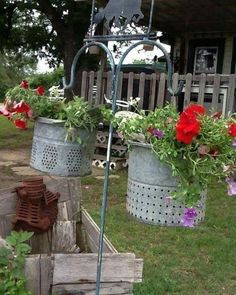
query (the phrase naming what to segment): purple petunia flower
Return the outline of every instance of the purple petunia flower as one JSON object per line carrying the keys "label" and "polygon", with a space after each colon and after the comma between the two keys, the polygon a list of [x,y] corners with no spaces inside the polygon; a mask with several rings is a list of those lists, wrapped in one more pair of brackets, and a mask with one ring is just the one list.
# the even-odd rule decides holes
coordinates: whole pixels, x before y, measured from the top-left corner
{"label": "purple petunia flower", "polygon": [[163,138],[164,134],[164,132],[158,129],[154,128],[152,131],[152,135],[159,139]]}
{"label": "purple petunia flower", "polygon": [[192,208],[186,208],[184,212],[184,216],[183,214],[181,221],[181,224],[186,227],[194,227],[194,220],[196,219],[197,215],[196,209],[191,207]]}
{"label": "purple petunia flower", "polygon": [[235,139],[232,143],[232,147],[235,148],[236,148],[236,141]]}
{"label": "purple petunia flower", "polygon": [[228,195],[231,196],[236,196],[236,183],[233,178],[227,178],[226,181],[228,185]]}

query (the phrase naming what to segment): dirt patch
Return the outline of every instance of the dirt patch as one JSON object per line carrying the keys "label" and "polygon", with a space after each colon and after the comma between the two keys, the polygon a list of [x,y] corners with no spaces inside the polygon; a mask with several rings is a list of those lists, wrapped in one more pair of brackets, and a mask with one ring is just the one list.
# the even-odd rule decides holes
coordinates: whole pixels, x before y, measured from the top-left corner
{"label": "dirt patch", "polygon": [[14,186],[24,178],[25,178],[25,175],[21,175],[14,172],[14,168],[20,166],[27,166],[29,165],[30,155],[30,149],[23,149],[11,150],[1,149],[0,152],[0,188],[5,188]]}
{"label": "dirt patch", "polygon": [[[20,182],[28,176],[36,176],[40,175],[48,178],[48,174],[42,173],[36,170],[29,167],[31,150],[29,147],[24,149],[19,149],[11,150],[1,149],[0,152],[0,189],[15,186],[19,182]],[[92,176],[104,178],[104,170],[94,167],[93,168]]]}

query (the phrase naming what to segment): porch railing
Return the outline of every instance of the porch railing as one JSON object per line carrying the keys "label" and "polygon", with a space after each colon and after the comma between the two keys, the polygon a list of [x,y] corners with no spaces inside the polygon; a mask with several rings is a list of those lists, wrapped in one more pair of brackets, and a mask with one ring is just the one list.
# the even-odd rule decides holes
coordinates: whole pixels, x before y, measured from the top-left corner
{"label": "porch railing", "polygon": [[[176,88],[180,80],[184,81],[184,86],[183,91],[180,95],[178,101],[178,108],[180,109],[192,102],[203,104],[209,109],[222,112],[225,115],[236,111],[235,97],[236,79],[236,75],[222,75],[218,74],[212,75],[201,74],[196,76],[191,74],[181,75],[175,73],[173,76],[173,88]],[[166,73],[155,73],[151,74],[141,73],[125,73],[121,72],[119,77],[118,98],[116,99],[125,100],[130,97],[140,97],[140,108],[152,110],[156,107],[162,107],[167,101],[171,101],[171,98],[166,89]],[[109,98],[112,77],[110,72],[103,72],[84,71],[80,74],[79,83],[79,95],[83,97],[91,103],[97,104],[101,104],[105,103],[104,94]]]}

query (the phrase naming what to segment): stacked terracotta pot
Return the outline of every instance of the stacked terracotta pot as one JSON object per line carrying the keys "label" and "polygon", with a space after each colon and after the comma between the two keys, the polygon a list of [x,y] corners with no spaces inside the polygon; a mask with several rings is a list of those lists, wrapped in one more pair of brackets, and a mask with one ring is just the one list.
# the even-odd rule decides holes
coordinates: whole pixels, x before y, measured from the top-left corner
{"label": "stacked terracotta pot", "polygon": [[15,230],[23,230],[32,231],[36,233],[44,232],[48,230],[53,225],[57,218],[58,209],[57,206],[58,199],[60,195],[59,193],[53,193],[47,190],[46,186],[43,182],[43,178],[28,178],[30,179],[23,180],[21,185],[15,188],[15,192],[17,193],[17,197],[16,216],[14,222],[13,222]]}

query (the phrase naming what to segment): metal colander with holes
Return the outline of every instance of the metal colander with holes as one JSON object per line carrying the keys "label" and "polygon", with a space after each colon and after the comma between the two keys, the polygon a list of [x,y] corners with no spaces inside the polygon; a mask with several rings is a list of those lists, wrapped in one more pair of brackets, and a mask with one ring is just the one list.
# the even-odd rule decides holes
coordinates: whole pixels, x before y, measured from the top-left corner
{"label": "metal colander with holes", "polygon": [[60,120],[55,120],[44,118],[39,118],[35,123],[33,140],[30,164],[30,166],[43,172],[46,172],[52,175],[65,176],[82,176],[91,174],[91,167],[96,137],[96,131],[91,132],[84,129],[76,129],[75,137],[79,136],[82,144],[77,143],[65,142],[66,136],[66,130],[64,127],[64,122]]}
{"label": "metal colander with holes", "polygon": [[[172,176],[170,167],[160,162],[152,151],[150,145],[141,143],[136,143],[132,142],[129,154],[128,183],[127,198],[126,207],[129,214],[143,222],[159,225],[174,226],[180,225],[180,221],[185,209],[184,204],[179,203],[169,198],[171,192],[175,191],[177,184],[177,180]],[[194,224],[197,224],[205,219],[205,202],[206,196],[204,192],[198,205],[197,210],[198,214]]]}

